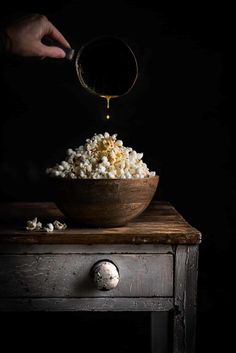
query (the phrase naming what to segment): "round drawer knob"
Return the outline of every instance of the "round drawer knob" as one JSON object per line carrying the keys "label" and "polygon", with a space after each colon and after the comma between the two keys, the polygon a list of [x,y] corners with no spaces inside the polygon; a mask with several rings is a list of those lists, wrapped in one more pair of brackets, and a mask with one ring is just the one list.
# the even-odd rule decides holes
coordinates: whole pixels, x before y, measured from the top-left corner
{"label": "round drawer knob", "polygon": [[91,276],[94,283],[99,290],[107,291],[115,288],[118,284],[120,276],[119,275],[119,271],[115,264],[108,260],[103,260],[96,263],[91,270]]}

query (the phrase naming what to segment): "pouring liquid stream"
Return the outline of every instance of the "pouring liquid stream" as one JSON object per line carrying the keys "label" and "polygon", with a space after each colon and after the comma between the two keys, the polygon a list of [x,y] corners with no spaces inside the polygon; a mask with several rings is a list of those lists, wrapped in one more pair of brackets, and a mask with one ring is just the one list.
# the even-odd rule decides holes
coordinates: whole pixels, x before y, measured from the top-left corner
{"label": "pouring liquid stream", "polygon": [[109,111],[110,105],[110,100],[111,98],[115,98],[119,96],[112,96],[106,95],[102,95],[101,97],[106,99],[106,104],[107,102],[106,106],[107,108],[107,112],[106,119],[108,120],[110,119],[110,115],[108,109]]}

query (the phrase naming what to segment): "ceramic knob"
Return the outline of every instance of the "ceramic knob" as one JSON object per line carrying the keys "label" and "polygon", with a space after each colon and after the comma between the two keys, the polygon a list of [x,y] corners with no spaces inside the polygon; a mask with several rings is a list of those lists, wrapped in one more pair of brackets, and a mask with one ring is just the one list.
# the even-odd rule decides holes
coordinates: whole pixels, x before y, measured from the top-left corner
{"label": "ceramic knob", "polygon": [[91,271],[91,276],[94,283],[97,289],[105,291],[111,290],[115,288],[118,284],[119,280],[119,271],[115,264],[108,260],[103,260],[98,262],[93,266],[93,267]]}

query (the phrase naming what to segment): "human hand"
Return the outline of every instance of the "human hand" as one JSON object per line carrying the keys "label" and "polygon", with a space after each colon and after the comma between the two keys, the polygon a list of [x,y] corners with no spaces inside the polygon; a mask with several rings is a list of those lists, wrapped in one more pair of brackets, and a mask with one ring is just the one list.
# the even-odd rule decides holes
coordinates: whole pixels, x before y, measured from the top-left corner
{"label": "human hand", "polygon": [[6,51],[10,53],[22,56],[48,57],[57,58],[61,58],[65,57],[65,52],[61,48],[54,46],[48,46],[42,43],[42,38],[46,36],[52,39],[62,46],[70,49],[70,45],[64,37],[52,23],[43,15],[36,14],[32,14],[21,18],[7,26],[5,31],[6,39]]}

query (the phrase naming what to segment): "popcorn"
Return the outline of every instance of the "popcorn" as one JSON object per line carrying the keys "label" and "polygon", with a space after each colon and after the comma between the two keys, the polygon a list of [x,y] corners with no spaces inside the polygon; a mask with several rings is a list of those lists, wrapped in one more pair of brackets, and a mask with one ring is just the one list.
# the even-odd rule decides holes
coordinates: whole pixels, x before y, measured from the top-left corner
{"label": "popcorn", "polygon": [[35,230],[37,231],[42,229],[42,223],[41,222],[37,222]]}
{"label": "popcorn", "polygon": [[143,153],[138,153],[130,147],[125,147],[122,140],[117,140],[117,134],[110,135],[107,131],[103,134],[95,134],[92,138],[86,139],[86,143],[80,146],[74,150],[70,147],[67,151],[67,155],[63,161],[51,168],[47,168],[46,173],[53,177],[73,179],[123,179],[154,177],[157,174],[153,171],[149,171],[147,165],[142,161]]}
{"label": "popcorn", "polygon": [[56,220],[52,223],[48,223],[43,229],[41,221],[39,223],[36,216],[32,221],[30,220],[27,221],[26,230],[31,231],[41,231],[39,230],[45,231],[49,233],[54,231],[54,229],[57,230],[62,231],[60,230],[65,230],[67,227],[66,223],[62,223]]}
{"label": "popcorn", "polygon": [[45,231],[49,232],[53,232],[54,231],[54,227],[52,223],[48,223],[44,228]]}
{"label": "popcorn", "polygon": [[55,220],[53,223],[54,228],[57,230],[65,230],[67,227],[68,226],[64,223],[58,222],[60,221]]}
{"label": "popcorn", "polygon": [[32,231],[35,230],[40,230],[42,227],[42,223],[37,221],[37,217],[35,217],[31,222],[30,220],[28,221],[27,222],[26,230]]}

